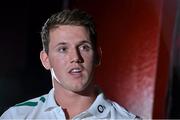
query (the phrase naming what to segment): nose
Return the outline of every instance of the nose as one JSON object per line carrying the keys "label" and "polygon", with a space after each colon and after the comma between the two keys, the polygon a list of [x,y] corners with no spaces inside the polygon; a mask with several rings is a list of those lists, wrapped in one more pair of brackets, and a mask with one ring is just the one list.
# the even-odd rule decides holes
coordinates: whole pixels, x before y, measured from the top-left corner
{"label": "nose", "polygon": [[81,55],[79,50],[78,49],[74,49],[76,50],[71,51],[71,63],[82,63],[84,61],[82,56]]}

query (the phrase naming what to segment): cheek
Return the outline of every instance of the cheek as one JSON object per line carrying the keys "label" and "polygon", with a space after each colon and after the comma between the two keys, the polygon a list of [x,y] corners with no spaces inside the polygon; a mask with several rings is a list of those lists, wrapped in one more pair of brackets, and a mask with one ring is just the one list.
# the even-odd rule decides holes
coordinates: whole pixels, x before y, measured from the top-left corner
{"label": "cheek", "polygon": [[67,73],[67,66],[66,68],[67,62],[66,64],[65,60],[58,59],[54,59],[52,67],[53,68],[55,72],[57,77],[60,79],[64,76],[65,73]]}
{"label": "cheek", "polygon": [[87,63],[88,66],[93,66],[94,62],[94,58],[93,54],[84,54],[83,59],[84,57],[84,62]]}
{"label": "cheek", "polygon": [[67,63],[67,58],[60,56],[55,55],[55,56],[50,57],[53,59],[50,59],[51,66],[54,68],[60,68],[58,67],[63,68],[64,68],[64,67]]}

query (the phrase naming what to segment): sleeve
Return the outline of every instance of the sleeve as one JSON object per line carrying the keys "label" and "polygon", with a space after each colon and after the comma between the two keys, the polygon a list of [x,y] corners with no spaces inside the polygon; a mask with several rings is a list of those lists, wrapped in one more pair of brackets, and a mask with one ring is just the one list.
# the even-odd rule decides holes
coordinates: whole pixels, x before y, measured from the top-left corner
{"label": "sleeve", "polygon": [[112,101],[113,106],[117,112],[116,114],[118,117],[119,118],[120,117],[124,119],[136,119],[136,115],[133,114],[123,107],[118,104],[119,103],[113,102]]}
{"label": "sleeve", "polygon": [[32,109],[28,109],[28,107],[11,107],[1,115],[0,120],[13,120],[26,119],[26,117],[29,111],[33,110]]}
{"label": "sleeve", "polygon": [[14,116],[14,112],[13,108],[10,108],[2,114],[0,118],[0,120],[5,120],[6,118],[6,120],[10,119],[14,119],[13,116]]}

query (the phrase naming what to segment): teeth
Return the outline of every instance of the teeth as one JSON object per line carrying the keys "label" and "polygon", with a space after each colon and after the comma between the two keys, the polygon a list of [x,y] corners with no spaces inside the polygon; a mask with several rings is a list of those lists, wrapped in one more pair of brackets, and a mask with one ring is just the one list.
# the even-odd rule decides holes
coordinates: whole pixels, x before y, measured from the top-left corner
{"label": "teeth", "polygon": [[74,69],[70,72],[78,72],[82,71],[78,68]]}

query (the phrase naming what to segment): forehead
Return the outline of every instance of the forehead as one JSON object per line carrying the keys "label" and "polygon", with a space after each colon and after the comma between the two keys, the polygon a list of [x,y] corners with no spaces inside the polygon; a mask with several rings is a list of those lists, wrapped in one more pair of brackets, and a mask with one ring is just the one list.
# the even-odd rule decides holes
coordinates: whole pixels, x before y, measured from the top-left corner
{"label": "forehead", "polygon": [[81,39],[86,40],[90,40],[90,37],[88,29],[87,29],[83,26],[67,25],[59,25],[53,28],[49,31],[49,35],[50,41],[55,40],[53,39],[67,40],[69,39],[74,40],[79,39],[79,40]]}

